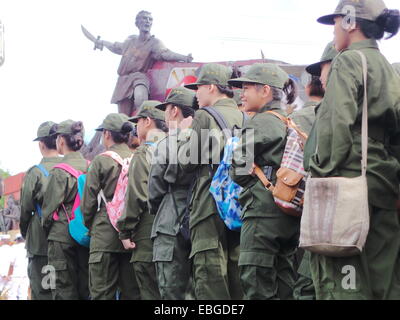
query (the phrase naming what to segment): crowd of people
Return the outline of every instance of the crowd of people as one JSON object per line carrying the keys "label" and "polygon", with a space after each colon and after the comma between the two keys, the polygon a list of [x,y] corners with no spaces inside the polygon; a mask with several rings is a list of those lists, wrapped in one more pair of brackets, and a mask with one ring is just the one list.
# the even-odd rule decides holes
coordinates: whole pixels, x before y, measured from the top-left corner
{"label": "crowd of people", "polygon": [[[328,44],[319,62],[306,67],[312,78],[305,90],[310,99],[301,110],[288,115],[285,110],[297,97],[296,87],[286,72],[276,64],[262,63],[253,64],[243,76],[232,78],[232,70],[226,66],[212,63],[203,65],[196,82],[172,90],[164,102],[146,100],[133,118],[121,113],[110,113],[96,130],[102,132],[102,142],[107,152],[96,156],[90,164],[79,152],[83,145],[84,128],[82,122],[69,120],[57,124],[49,121],[39,126],[37,139],[43,160],[27,172],[22,190],[20,226],[29,256],[29,275],[33,300],[60,299],[200,300],[283,299],[400,299],[400,227],[396,204],[399,198],[400,158],[400,69],[398,64],[392,66],[379,51],[377,40],[396,35],[400,26],[399,10],[388,10],[382,0],[341,1],[333,14],[319,18],[319,22],[335,26],[335,40]],[[304,169],[313,177],[356,177],[361,172],[361,116],[364,97],[363,67],[357,49],[365,55],[368,63],[367,88],[369,133],[367,174],[370,227],[365,247],[359,255],[344,257],[331,257],[299,249],[300,217],[286,215],[277,205],[272,194],[254,172],[257,166],[275,183],[287,140],[287,127],[280,117],[288,117],[309,136],[304,146]],[[242,211],[241,230],[230,230],[221,218],[210,188],[227,140],[223,134],[217,139],[210,132],[221,131],[219,123],[204,107],[213,107],[229,128],[240,129],[240,140],[235,150],[229,176],[242,190],[239,200]],[[90,238],[89,248],[79,244],[70,236],[69,225],[78,189],[76,178],[56,165],[63,163],[87,174],[80,207]],[[355,287],[343,287],[343,266],[354,266],[356,273]],[[123,210],[115,221],[111,218],[109,205],[117,194],[122,198]],[[43,287],[43,269],[51,265],[55,271],[55,286]],[[121,193],[121,173],[127,165],[127,189]],[[353,6],[355,19],[349,22],[343,10],[348,5]],[[236,90],[241,89],[240,102],[234,99]],[[249,167],[248,150],[252,150],[252,162]]]}

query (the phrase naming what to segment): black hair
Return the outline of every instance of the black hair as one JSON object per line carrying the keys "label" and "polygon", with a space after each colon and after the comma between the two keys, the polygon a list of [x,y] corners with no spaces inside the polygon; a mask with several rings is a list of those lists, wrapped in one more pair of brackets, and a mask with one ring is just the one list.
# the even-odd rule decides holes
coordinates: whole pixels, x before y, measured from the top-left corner
{"label": "black hair", "polygon": [[284,85],[284,86],[282,90],[286,96],[287,104],[292,104],[295,100],[297,96],[297,88],[294,81],[290,78],[289,79]]}
{"label": "black hair", "polygon": [[156,128],[166,133],[167,131],[168,133],[168,129],[166,125],[166,122],[162,120],[157,119],[153,119],[153,120],[155,124]]}
{"label": "black hair", "polygon": [[177,104],[173,104],[176,106],[180,109],[184,118],[193,117],[195,112],[193,108],[186,106]]}
{"label": "black hair", "polygon": [[399,10],[393,10],[385,9],[379,17],[375,21],[371,21],[360,18],[356,20],[362,32],[367,38],[372,39],[381,40],[384,36],[386,32],[389,35],[384,39],[389,39],[393,37],[398,33],[400,26],[400,14]]}
{"label": "black hair", "polygon": [[44,143],[46,147],[50,150],[55,150],[57,149],[56,144],[57,135],[55,134],[57,130],[58,125],[56,124],[55,124],[50,128],[49,133],[49,134],[50,135],[39,140]]}
{"label": "black hair", "polygon": [[323,98],[325,94],[325,90],[324,90],[321,82],[318,76],[312,76],[311,79],[310,83],[308,85],[310,92],[309,94],[310,96],[319,97]]}
{"label": "black hair", "polygon": [[118,144],[123,143],[128,143],[130,134],[133,129],[133,125],[129,122],[125,122],[122,127],[120,132],[112,131],[108,130],[111,134],[113,141]]}
{"label": "black hair", "polygon": [[233,98],[234,97],[234,93],[231,87],[229,86],[225,86],[217,84],[216,86],[218,90],[221,94],[227,95],[229,98]]}
{"label": "black hair", "polygon": [[74,122],[71,126],[71,128],[72,134],[61,134],[61,135],[65,140],[68,147],[70,149],[74,151],[79,151],[83,145],[84,141],[83,137],[84,131],[83,123],[80,121],[76,122]]}

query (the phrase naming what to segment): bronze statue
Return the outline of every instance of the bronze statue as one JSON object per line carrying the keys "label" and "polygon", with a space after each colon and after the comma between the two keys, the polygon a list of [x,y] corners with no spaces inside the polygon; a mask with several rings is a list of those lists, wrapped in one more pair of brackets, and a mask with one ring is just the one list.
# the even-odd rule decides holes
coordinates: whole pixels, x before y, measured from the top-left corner
{"label": "bronze statue", "polygon": [[20,207],[15,201],[13,197],[14,196],[10,196],[7,201],[7,208],[4,209],[0,211],[0,227],[2,230],[2,232],[6,232],[10,230],[15,230],[19,228],[20,214]]}
{"label": "bronze statue", "polygon": [[118,71],[119,76],[111,102],[117,104],[119,112],[127,114],[129,116],[135,115],[142,102],[149,99],[149,92],[150,84],[146,72],[150,69],[156,61],[169,61],[190,62],[194,59],[191,54],[186,56],[171,51],[165,47],[161,41],[150,34],[151,26],[152,28],[153,19],[150,12],[144,11],[140,11],[136,17],[136,25],[140,31],[140,35],[131,35],[124,43],[118,42],[113,43],[93,37],[82,25],[82,30],[86,37],[95,43],[94,49],[98,49],[102,50],[104,46],[112,52],[122,56]]}

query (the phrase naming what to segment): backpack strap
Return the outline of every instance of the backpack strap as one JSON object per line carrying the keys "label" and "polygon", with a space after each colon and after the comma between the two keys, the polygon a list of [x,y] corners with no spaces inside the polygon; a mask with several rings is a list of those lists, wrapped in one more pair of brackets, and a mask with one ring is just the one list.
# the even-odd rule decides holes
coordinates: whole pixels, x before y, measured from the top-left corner
{"label": "backpack strap", "polygon": [[81,171],[77,170],[71,166],[65,163],[62,163],[55,166],[54,167],[65,171],[69,173],[77,179],[82,173]]}
{"label": "backpack strap", "polygon": [[49,175],[49,173],[42,164],[39,164],[35,166],[43,173],[45,177],[48,177]]}
{"label": "backpack strap", "polygon": [[204,107],[200,110],[203,110],[210,114],[214,119],[223,132],[226,138],[228,139],[232,136],[229,136],[227,133],[227,129],[230,130],[228,124],[223,116],[219,111],[212,107]]}
{"label": "backpack strap", "polygon": [[120,155],[113,151],[108,151],[101,154],[101,155],[109,157],[116,161],[116,162],[122,166],[123,166],[123,160]]}
{"label": "backpack strap", "polygon": [[250,118],[246,112],[242,112],[243,116],[242,129],[245,125],[246,121]]}

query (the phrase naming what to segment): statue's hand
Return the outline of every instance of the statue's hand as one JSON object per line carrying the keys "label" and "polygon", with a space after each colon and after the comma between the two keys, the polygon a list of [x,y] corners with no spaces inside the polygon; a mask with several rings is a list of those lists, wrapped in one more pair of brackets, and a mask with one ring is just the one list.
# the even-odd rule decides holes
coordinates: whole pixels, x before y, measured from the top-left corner
{"label": "statue's hand", "polygon": [[189,63],[193,61],[193,58],[191,52],[186,58],[186,62]]}
{"label": "statue's hand", "polygon": [[101,41],[99,36],[95,42],[95,45],[94,50],[98,49],[102,51],[104,47],[104,43],[102,39]]}

